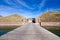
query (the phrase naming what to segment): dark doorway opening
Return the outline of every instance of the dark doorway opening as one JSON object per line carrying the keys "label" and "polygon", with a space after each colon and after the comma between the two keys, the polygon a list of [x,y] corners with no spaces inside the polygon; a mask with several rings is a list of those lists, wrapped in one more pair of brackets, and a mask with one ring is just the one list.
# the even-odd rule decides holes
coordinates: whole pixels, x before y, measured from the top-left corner
{"label": "dark doorway opening", "polygon": [[35,18],[32,18],[32,22],[35,23]]}

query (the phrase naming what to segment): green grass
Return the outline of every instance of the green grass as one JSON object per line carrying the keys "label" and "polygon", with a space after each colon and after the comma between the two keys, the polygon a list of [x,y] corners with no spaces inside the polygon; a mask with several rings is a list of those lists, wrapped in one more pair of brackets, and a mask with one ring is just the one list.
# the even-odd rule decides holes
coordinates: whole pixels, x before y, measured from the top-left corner
{"label": "green grass", "polygon": [[20,26],[0,26],[0,30],[6,30],[10,31],[19,27]]}
{"label": "green grass", "polygon": [[53,33],[59,36],[60,38],[60,26],[50,26],[52,27],[48,26],[43,26],[44,28]]}

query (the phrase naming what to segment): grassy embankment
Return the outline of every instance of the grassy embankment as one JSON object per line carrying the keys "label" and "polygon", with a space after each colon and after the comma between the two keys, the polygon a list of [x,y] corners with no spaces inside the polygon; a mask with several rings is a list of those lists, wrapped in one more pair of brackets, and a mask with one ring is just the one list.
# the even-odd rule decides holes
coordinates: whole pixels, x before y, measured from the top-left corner
{"label": "grassy embankment", "polygon": [[[45,13],[40,16],[39,17],[41,22],[60,22],[60,12],[47,12]],[[60,26],[43,26],[44,28],[50,31],[55,34],[60,36]]]}
{"label": "grassy embankment", "polygon": [[42,23],[43,22],[60,22],[60,12],[49,12],[45,13],[40,16],[39,17]]}
{"label": "grassy embankment", "polygon": [[[18,24],[22,23],[25,18],[25,17],[22,16],[17,14],[15,14],[13,15],[4,17],[0,17],[0,24],[5,24],[3,23],[7,24],[11,23],[10,24],[12,23],[13,24]],[[12,30],[20,26],[6,26],[2,25],[4,26],[0,26],[0,30]]]}

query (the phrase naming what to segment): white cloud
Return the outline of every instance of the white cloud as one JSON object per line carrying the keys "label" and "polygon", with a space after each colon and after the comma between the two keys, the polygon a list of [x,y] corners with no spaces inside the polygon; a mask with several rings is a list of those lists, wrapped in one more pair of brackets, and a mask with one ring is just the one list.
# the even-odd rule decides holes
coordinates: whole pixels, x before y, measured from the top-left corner
{"label": "white cloud", "polygon": [[44,8],[44,5],[46,1],[47,0],[42,0],[42,1],[39,6],[39,8],[40,10],[43,6]]}
{"label": "white cloud", "polygon": [[16,13],[14,12],[21,12],[19,13],[27,12],[25,10],[21,9],[17,9],[10,7],[2,5],[0,5],[0,12],[10,12],[8,13],[12,12]]}
{"label": "white cloud", "polygon": [[[14,2],[12,2],[12,0],[4,0],[7,4],[14,6],[14,7],[19,8],[20,7],[20,5],[23,5],[25,7],[29,9],[35,9],[29,6],[24,1],[21,0],[13,0]],[[15,3],[18,3],[18,4]],[[20,4],[20,5],[17,5]],[[16,2],[14,3],[14,2]]]}
{"label": "white cloud", "polygon": [[12,5],[12,7],[20,8],[19,7],[16,3],[14,3],[10,0],[5,0],[3,1],[10,5]]}
{"label": "white cloud", "polygon": [[20,14],[26,17],[32,17],[33,14],[32,13],[28,11],[28,12],[22,9],[16,9],[9,7],[1,5],[0,8],[0,15],[6,16],[17,13],[18,14]]}
{"label": "white cloud", "polygon": [[33,8],[27,5],[24,1],[20,0],[16,0],[17,2],[25,7],[30,8],[28,9],[33,9]]}

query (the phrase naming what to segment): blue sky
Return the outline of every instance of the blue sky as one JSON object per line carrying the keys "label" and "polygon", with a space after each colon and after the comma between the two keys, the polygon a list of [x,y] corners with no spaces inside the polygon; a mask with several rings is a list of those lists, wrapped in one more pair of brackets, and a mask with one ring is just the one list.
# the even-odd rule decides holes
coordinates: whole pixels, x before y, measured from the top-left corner
{"label": "blue sky", "polygon": [[47,11],[56,11],[54,12],[60,11],[60,0],[0,0],[0,15],[5,16],[11,15],[14,14],[19,14],[28,18],[38,17],[40,15]]}

